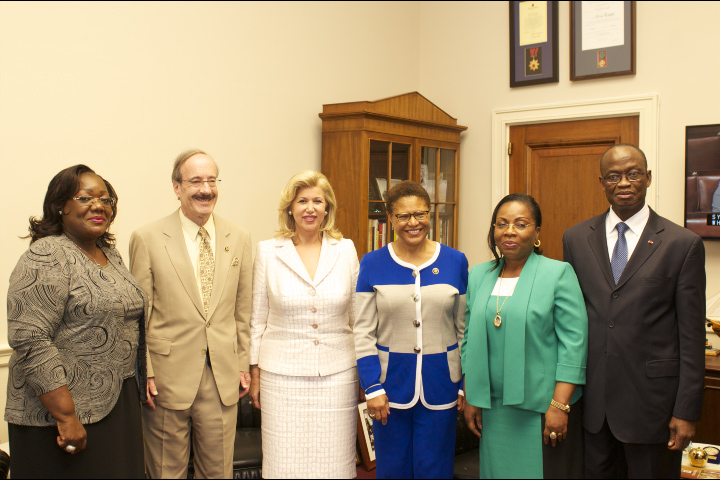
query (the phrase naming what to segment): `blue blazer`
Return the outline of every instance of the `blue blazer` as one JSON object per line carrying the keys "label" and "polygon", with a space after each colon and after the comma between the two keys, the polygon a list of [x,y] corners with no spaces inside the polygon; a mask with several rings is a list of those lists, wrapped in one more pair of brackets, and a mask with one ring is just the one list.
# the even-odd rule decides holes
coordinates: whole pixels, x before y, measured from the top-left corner
{"label": "blue blazer", "polygon": [[435,256],[420,267],[403,262],[387,247],[369,253],[361,260],[357,285],[354,332],[358,371],[362,387],[369,398],[385,392],[392,408],[404,409],[411,408],[419,402],[433,410],[453,408],[457,402],[462,378],[459,345],[463,339],[468,262],[464,254],[447,246],[437,244]]}

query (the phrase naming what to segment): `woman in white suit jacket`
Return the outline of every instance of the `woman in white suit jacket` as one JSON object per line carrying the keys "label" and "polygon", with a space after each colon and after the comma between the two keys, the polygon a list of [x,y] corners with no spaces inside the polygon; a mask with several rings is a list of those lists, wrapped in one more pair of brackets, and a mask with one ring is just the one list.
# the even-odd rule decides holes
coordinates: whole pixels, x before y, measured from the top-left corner
{"label": "woman in white suit jacket", "polygon": [[356,410],[359,390],[353,339],[354,300],[359,264],[354,244],[341,236],[335,227],[336,199],[327,178],[319,172],[303,171],[292,177],[282,193],[279,209],[280,229],[275,239],[259,242],[254,266],[250,361],[252,379],[250,392],[254,405],[262,410],[263,478],[355,478]]}

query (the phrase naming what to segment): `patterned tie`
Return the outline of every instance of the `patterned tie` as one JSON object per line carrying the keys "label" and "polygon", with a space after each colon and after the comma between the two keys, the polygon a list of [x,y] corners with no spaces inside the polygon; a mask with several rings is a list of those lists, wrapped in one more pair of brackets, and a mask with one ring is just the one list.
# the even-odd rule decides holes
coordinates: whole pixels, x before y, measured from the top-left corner
{"label": "patterned tie", "polygon": [[628,260],[628,253],[627,242],[625,237],[625,233],[629,228],[627,224],[620,222],[616,226],[618,233],[618,238],[612,253],[611,266],[615,283],[617,283],[623,272]]}
{"label": "patterned tie", "polygon": [[201,237],[199,271],[204,309],[205,317],[208,313],[209,303],[212,291],[213,284],[215,263],[209,235],[205,228],[203,226],[198,230]]}

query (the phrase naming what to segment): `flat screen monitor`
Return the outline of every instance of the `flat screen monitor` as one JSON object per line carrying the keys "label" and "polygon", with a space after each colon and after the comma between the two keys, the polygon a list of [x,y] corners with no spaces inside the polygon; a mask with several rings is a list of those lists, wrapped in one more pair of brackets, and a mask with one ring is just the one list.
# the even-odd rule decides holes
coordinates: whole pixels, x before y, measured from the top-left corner
{"label": "flat screen monitor", "polygon": [[705,239],[720,239],[720,124],[692,126],[686,126],[686,179],[685,202],[685,226]]}

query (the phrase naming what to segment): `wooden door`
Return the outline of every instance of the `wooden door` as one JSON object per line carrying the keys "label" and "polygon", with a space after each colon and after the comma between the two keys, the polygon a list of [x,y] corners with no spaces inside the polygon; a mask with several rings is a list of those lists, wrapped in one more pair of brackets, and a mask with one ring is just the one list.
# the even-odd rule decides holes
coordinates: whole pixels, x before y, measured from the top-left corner
{"label": "wooden door", "polygon": [[599,162],[601,156],[610,146],[621,143],[639,144],[639,116],[538,124],[510,127],[511,152],[509,169],[511,193],[526,193],[533,196],[541,207],[542,215],[541,237],[543,254],[550,258],[562,260],[562,235],[567,228],[601,213],[608,208],[608,202],[599,185]]}

